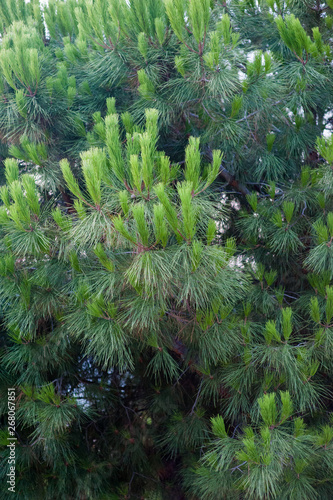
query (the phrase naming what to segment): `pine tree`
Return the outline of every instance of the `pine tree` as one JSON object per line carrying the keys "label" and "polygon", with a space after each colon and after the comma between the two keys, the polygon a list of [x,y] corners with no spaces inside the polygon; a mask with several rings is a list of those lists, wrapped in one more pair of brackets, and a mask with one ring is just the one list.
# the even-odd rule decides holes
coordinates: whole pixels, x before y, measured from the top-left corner
{"label": "pine tree", "polygon": [[1,415],[1,498],[12,498],[6,483],[8,452],[7,389],[16,388],[16,496],[23,499],[247,499],[330,499],[332,490],[333,450],[332,404],[333,260],[331,253],[333,234],[332,45],[333,1],[213,0],[51,0],[43,7],[37,1],[3,0],[0,6],[0,131],[2,168],[0,193]]}

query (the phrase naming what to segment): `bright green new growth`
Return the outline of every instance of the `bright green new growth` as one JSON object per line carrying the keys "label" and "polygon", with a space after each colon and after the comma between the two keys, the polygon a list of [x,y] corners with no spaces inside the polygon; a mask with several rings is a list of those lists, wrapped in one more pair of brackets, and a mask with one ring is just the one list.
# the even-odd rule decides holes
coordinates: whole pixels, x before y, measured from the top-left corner
{"label": "bright green new growth", "polygon": [[[68,189],[87,207],[95,208],[105,218],[109,219],[109,224],[127,240],[138,247],[148,249],[160,243],[165,247],[171,235],[168,227],[173,231],[179,244],[184,241],[190,243],[198,231],[196,220],[201,210],[200,203],[194,201],[195,196],[208,188],[217,177],[222,155],[219,151],[213,151],[213,161],[205,181],[201,177],[201,160],[199,148],[199,141],[192,137],[186,150],[186,163],[184,171],[185,181],[177,183],[178,199],[176,203],[170,199],[168,192],[175,179],[169,160],[163,152],[157,152],[156,145],[158,134],[158,111],[149,108],[146,112],[146,121],[145,130],[138,134],[139,154],[128,154],[120,144],[117,114],[108,114],[105,118],[106,135],[105,137],[106,149],[93,148],[81,154],[81,165],[87,197],[80,189],[66,160],[61,160],[61,167]],[[133,219],[139,241],[128,228],[132,226]],[[114,212],[119,207],[123,213],[111,215],[109,211],[110,206]],[[148,227],[154,218],[154,237]],[[122,181],[124,189],[120,190],[118,181]],[[93,232],[90,236],[93,241],[97,241]],[[162,204],[154,205],[158,199]],[[181,214],[177,213],[177,204]]]}

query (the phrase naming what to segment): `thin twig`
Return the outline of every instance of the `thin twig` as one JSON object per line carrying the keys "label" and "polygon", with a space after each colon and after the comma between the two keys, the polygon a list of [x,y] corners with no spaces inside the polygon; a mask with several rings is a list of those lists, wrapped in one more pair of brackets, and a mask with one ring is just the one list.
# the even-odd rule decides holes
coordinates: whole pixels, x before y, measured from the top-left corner
{"label": "thin twig", "polygon": [[191,410],[190,415],[193,415],[198,401],[200,395],[203,382],[203,379],[201,379],[201,380],[197,394],[196,398]]}

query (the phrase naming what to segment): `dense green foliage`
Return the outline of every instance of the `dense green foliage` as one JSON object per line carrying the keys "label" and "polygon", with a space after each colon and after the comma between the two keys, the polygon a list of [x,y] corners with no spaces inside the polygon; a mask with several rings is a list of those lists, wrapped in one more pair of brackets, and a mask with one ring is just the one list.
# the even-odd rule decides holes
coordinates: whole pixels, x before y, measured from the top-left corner
{"label": "dense green foliage", "polygon": [[333,32],[333,1],[302,0],[50,0],[42,7],[37,0],[1,0],[0,5],[0,252],[0,300],[2,329],[0,333],[1,498],[13,498],[6,485],[8,450],[7,387],[16,388],[16,497],[25,500],[187,499],[191,500],[260,499],[299,500],[330,499],[333,486],[333,245]]}

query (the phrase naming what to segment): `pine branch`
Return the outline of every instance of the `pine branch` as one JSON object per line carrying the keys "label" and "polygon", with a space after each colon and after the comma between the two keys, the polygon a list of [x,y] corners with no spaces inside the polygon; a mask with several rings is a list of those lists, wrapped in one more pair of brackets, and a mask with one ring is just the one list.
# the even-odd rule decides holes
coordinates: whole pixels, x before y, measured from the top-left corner
{"label": "pine branch", "polygon": [[[237,191],[243,194],[244,195],[250,194],[250,192],[247,187],[242,184],[238,181],[235,178],[223,165],[223,163],[221,163],[219,171],[219,173],[228,183],[231,186]],[[213,159],[211,150],[209,150],[205,153],[209,160],[210,162]]]}

